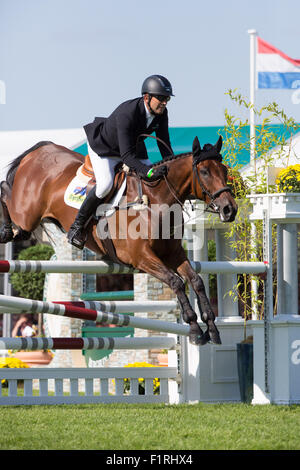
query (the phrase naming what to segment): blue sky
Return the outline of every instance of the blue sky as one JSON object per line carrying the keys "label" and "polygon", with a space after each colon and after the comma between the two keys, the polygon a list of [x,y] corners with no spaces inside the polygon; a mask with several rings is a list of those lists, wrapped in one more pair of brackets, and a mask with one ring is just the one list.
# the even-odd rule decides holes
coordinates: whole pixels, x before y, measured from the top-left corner
{"label": "blue sky", "polygon": [[[142,82],[147,75],[157,73],[167,76],[171,82],[176,96],[169,104],[170,126],[222,126],[224,122],[224,108],[234,109],[225,93],[230,88],[238,88],[242,94],[249,96],[249,28],[255,28],[261,37],[294,58],[300,58],[300,0],[209,0],[150,0],[0,0],[0,80],[6,84],[6,104],[0,104],[0,130],[14,130],[80,127],[89,122],[96,116],[108,116],[120,102],[139,96]],[[300,123],[300,106],[292,103],[290,90],[258,90],[256,101],[258,106],[274,100]]]}

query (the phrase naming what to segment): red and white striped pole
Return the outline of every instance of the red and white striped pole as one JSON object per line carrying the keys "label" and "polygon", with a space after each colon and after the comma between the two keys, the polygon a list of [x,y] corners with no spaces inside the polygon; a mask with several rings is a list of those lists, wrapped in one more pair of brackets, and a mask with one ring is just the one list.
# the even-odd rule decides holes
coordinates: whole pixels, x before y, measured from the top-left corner
{"label": "red and white striped pole", "polygon": [[0,295],[0,307],[6,307],[14,312],[20,314],[25,312],[38,313],[45,313],[64,316],[78,319],[94,321],[104,324],[112,324],[120,326],[131,326],[135,328],[164,332],[187,336],[189,335],[189,326],[160,320],[155,320],[108,312],[103,312],[99,310],[88,309],[72,305],[66,305],[58,303],[45,302],[9,296]]}
{"label": "red and white striped pole", "polygon": [[97,337],[93,338],[42,338],[38,337],[24,338],[0,338],[0,349],[37,350],[53,349],[54,350],[94,350],[135,349],[173,349],[176,345],[176,341],[174,337],[163,336],[153,337],[117,338],[105,337],[101,338]]}

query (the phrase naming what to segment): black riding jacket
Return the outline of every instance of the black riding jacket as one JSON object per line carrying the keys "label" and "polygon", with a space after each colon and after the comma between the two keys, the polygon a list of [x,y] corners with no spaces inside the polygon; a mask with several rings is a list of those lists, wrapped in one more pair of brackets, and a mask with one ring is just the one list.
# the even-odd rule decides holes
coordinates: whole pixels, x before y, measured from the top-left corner
{"label": "black riding jacket", "polygon": [[[148,158],[146,147],[144,143],[145,137],[138,137],[142,134],[151,134],[155,132],[156,136],[161,139],[171,148],[168,125],[168,113],[166,108],[162,115],[156,116],[147,128],[146,112],[143,98],[137,98],[123,102],[117,107],[108,118],[96,117],[93,122],[84,126],[84,127],[90,147],[101,157],[111,157],[115,156],[120,157],[123,162],[139,174],[145,175],[149,169],[141,160]],[[169,156],[170,152],[161,142],[157,141],[160,152],[163,158]]]}

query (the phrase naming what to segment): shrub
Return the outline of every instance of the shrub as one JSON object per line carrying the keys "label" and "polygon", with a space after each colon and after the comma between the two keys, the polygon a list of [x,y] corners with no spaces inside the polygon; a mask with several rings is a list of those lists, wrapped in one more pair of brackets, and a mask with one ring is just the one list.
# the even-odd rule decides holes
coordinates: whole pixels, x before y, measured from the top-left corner
{"label": "shrub", "polygon": [[[43,290],[44,286],[45,274],[43,273],[13,273],[10,277],[10,281],[12,285],[21,297],[28,298],[35,300],[43,300]],[[18,256],[18,260],[49,260],[54,253],[54,250],[48,245],[42,244],[38,244],[22,250],[21,250]]]}

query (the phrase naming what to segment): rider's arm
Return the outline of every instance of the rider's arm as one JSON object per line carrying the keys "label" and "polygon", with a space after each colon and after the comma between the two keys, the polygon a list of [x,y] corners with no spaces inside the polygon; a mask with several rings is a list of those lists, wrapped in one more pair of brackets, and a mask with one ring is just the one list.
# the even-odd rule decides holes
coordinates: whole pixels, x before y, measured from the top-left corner
{"label": "rider's arm", "polygon": [[162,157],[165,158],[169,156],[170,156],[170,154],[174,153],[171,146],[169,134],[168,117],[168,113],[166,108],[165,111],[160,122],[160,124],[157,130],[156,131],[156,136],[165,142],[169,149],[159,141],[157,141],[157,144],[159,148]]}
{"label": "rider's arm", "polygon": [[142,163],[142,161],[138,159],[136,152],[136,144],[134,124],[130,116],[129,116],[124,113],[117,116],[117,125],[118,139],[120,152],[120,156],[122,160],[126,165],[137,173],[141,176],[146,176],[149,170],[149,166]]}

